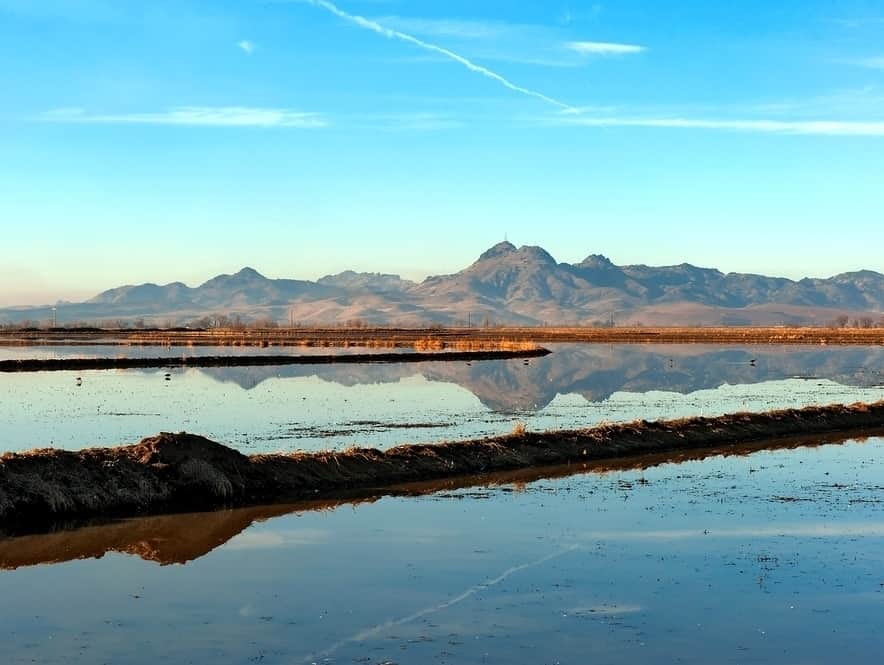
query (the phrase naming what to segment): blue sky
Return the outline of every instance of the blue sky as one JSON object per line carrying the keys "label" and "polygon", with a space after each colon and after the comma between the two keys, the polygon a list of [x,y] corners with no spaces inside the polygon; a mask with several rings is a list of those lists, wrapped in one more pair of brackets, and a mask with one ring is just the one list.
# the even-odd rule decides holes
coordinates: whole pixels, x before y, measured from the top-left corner
{"label": "blue sky", "polygon": [[589,1],[338,0],[218,0],[0,0],[0,218],[3,228],[0,305],[79,299],[120,283],[184,281],[190,285],[249,264],[269,276],[311,278],[346,269],[399,272],[410,279],[459,270],[504,235],[517,244],[540,244],[561,261],[577,262],[590,253],[604,253],[617,263],[691,264],[799,278],[867,268],[884,272],[884,2],[864,0],[707,2]]}

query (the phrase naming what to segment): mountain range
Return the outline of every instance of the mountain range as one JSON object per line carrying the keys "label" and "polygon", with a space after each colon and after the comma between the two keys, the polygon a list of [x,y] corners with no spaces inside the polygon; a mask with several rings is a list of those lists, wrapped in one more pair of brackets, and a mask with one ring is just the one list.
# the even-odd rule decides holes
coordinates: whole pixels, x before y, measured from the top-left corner
{"label": "mountain range", "polygon": [[[722,271],[687,264],[659,267],[643,265],[617,266],[601,254],[592,254],[577,264],[559,263],[543,248],[500,242],[481,254],[475,262],[455,274],[432,276],[419,283],[388,274],[347,271],[315,280],[270,279],[251,268],[213,278],[194,288],[181,283],[128,285],[112,288],[82,303],[58,303],[57,314],[59,325],[75,321],[96,322],[144,320],[159,324],[186,324],[204,317],[238,316],[247,321],[261,319],[309,325],[354,322],[397,325],[499,325],[759,325],[826,324],[839,316],[878,322],[884,309],[884,275],[867,270],[840,274],[829,278],[807,278],[799,280]],[[0,308],[0,322],[45,321],[52,319],[52,306]]]}

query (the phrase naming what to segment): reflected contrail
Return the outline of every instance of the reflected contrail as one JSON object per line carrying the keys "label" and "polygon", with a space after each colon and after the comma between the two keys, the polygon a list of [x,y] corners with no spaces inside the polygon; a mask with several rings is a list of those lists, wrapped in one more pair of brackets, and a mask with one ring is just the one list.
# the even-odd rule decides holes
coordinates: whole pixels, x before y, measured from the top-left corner
{"label": "reflected contrail", "polygon": [[617,541],[638,540],[648,541],[681,540],[700,538],[712,539],[717,538],[769,538],[788,537],[813,538],[874,537],[884,537],[884,522],[835,524],[825,523],[771,525],[702,530],[694,529],[616,531],[588,531],[580,534],[580,538],[594,541],[605,540]]}
{"label": "reflected contrail", "polygon": [[391,39],[396,39],[413,44],[425,50],[436,53],[455,61],[472,71],[492,79],[511,90],[543,101],[568,111],[576,111],[575,107],[533,90],[517,85],[499,74],[485,67],[474,63],[468,59],[450,50],[422,40],[409,34],[388,28],[376,22],[362,16],[351,14],[342,10],[327,0],[302,0],[309,4],[323,9],[353,24]]}
{"label": "reflected contrail", "polygon": [[334,644],[325,650],[311,654],[305,657],[302,662],[308,662],[317,658],[328,656],[347,644],[367,639],[394,627],[402,625],[441,611],[457,604],[481,591],[485,590],[498,584],[514,574],[528,568],[537,566],[564,555],[575,550],[580,549],[580,545],[572,545],[533,561],[511,567],[495,577],[484,581],[466,590],[460,594],[444,602],[428,607],[402,618],[390,620],[359,632]]}

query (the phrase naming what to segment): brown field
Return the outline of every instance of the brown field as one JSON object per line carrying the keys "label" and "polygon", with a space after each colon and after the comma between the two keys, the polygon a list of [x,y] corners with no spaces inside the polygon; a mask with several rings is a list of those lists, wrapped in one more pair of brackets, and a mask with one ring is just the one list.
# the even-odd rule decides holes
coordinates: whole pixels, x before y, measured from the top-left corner
{"label": "brown field", "polygon": [[127,345],[160,346],[325,347],[414,348],[418,350],[524,350],[533,344],[579,342],[600,343],[814,344],[867,345],[884,344],[884,328],[776,327],[521,327],[458,328],[329,327],[325,328],[209,329],[86,329],[0,330],[0,345]]}

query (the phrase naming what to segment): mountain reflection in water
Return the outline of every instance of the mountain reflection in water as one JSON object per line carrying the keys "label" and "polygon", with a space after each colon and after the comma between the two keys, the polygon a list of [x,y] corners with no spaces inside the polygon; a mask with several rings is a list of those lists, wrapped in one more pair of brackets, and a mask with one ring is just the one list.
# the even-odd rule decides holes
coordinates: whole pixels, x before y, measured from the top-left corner
{"label": "mountain reflection in water", "polygon": [[540,410],[549,405],[557,395],[578,394],[590,402],[602,401],[617,392],[644,393],[650,391],[666,391],[684,394],[725,385],[750,384],[793,378],[827,379],[846,386],[869,387],[884,385],[884,347],[833,347],[777,346],[732,347],[711,345],[617,345],[570,344],[550,346],[552,355],[529,361],[496,361],[468,363],[427,363],[419,366],[373,365],[328,366],[319,370],[311,366],[205,368],[198,371],[220,382],[233,383],[249,391],[268,379],[319,376],[324,380],[346,386],[392,383],[419,374],[431,381],[452,383],[467,389],[490,410],[504,412]]}
{"label": "mountain reflection in water", "polygon": [[476,438],[507,433],[520,421],[533,431],[588,427],[604,422],[666,419],[884,399],[884,347],[657,345],[614,345],[570,344],[553,346],[553,353],[540,359],[468,362],[429,362],[408,366],[389,364],[196,368],[180,369],[20,373],[2,377],[6,393],[0,403],[0,422],[4,422],[3,450],[16,451],[45,447],[73,449],[132,443],[162,431],[198,433],[247,453],[339,449],[351,446],[385,448],[406,443],[425,443]]}

